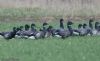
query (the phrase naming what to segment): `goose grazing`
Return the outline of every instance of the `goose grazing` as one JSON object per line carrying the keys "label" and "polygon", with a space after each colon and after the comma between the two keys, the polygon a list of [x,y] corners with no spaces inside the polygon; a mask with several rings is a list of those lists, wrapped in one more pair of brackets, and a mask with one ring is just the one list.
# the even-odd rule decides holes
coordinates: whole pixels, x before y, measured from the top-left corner
{"label": "goose grazing", "polygon": [[0,33],[1,36],[8,40],[14,38],[15,38],[16,32],[17,32],[16,27],[13,27],[13,30],[9,32],[4,32]]}

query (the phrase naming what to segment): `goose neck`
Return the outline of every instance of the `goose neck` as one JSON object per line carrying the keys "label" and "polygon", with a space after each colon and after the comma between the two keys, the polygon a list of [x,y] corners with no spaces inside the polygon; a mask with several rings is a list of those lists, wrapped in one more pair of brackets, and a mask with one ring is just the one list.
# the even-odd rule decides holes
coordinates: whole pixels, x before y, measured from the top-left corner
{"label": "goose neck", "polygon": [[64,25],[62,21],[60,23],[60,28],[63,28],[64,30]]}

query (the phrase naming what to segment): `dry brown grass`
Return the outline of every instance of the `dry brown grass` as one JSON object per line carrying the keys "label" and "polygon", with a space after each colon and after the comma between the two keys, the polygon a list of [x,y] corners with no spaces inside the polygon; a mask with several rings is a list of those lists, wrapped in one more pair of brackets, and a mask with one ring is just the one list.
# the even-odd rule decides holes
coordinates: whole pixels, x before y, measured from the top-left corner
{"label": "dry brown grass", "polygon": [[53,18],[56,14],[56,18],[59,17],[64,17],[64,18],[68,16],[75,17],[75,16],[78,17],[88,17],[92,16],[97,17],[95,16],[99,17],[100,15],[100,3],[99,5],[100,0],[0,0],[0,7],[3,8],[23,8],[21,7],[28,8],[26,7],[31,8],[41,8],[40,13],[44,13],[46,15],[42,16],[45,17],[49,18],[46,16],[51,16],[49,17],[53,16]]}

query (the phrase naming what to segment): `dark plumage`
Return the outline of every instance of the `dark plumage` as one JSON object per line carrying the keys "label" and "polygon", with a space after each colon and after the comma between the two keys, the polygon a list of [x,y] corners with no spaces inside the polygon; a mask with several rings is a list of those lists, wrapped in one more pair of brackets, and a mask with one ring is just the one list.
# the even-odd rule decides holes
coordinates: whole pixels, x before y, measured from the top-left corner
{"label": "dark plumage", "polygon": [[66,39],[65,38],[70,36],[74,33],[73,32],[71,25],[73,24],[70,20],[69,22],[68,20],[67,25],[68,30],[63,29],[57,30],[57,34],[60,36],[61,36],[62,39]]}
{"label": "dark plumage", "polygon": [[99,22],[95,22],[95,30],[98,30],[100,25],[99,26],[100,23]]}
{"label": "dark plumage", "polygon": [[42,28],[39,28],[41,29],[37,32],[36,32],[35,36],[37,40],[39,38],[43,38],[47,37],[46,33],[47,34],[48,23],[44,22],[46,23],[43,23]]}
{"label": "dark plumage", "polygon": [[89,22],[89,26],[92,30],[93,29],[93,25],[92,22],[93,24],[93,19],[90,19]]}
{"label": "dark plumage", "polygon": [[36,32],[34,31],[38,31],[36,30],[36,26],[33,22],[31,25],[31,31]]}
{"label": "dark plumage", "polygon": [[30,26],[27,24],[25,26],[25,30],[22,30],[20,27],[19,30],[16,34],[17,37],[20,38],[25,38],[26,39],[31,36]]}
{"label": "dark plumage", "polygon": [[49,26],[47,29],[47,37],[53,36],[53,32],[54,32],[53,26]]}
{"label": "dark plumage", "polygon": [[9,32],[4,32],[0,33],[0,35],[4,37],[4,38],[8,40],[14,38],[15,38],[16,32],[17,32],[16,27],[13,27],[13,30]]}
{"label": "dark plumage", "polygon": [[25,31],[28,31],[30,27],[27,23],[25,26]]}
{"label": "dark plumage", "polygon": [[100,23],[99,22],[95,22],[95,29],[93,30],[93,34],[96,35],[100,35]]}
{"label": "dark plumage", "polygon": [[92,30],[87,26],[88,25],[84,23],[83,26],[83,28],[80,28],[79,33],[80,31],[80,36],[92,35]]}
{"label": "dark plumage", "polygon": [[62,19],[60,19],[60,28],[64,29],[64,23],[63,25],[64,20]]}

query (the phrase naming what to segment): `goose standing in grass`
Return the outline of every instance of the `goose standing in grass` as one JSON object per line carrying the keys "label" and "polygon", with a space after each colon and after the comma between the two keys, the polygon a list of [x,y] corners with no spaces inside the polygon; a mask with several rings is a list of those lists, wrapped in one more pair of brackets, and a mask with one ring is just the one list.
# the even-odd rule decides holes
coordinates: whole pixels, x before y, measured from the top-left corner
{"label": "goose standing in grass", "polygon": [[59,22],[60,26],[59,25],[60,29],[53,29],[53,33],[52,31],[53,36],[57,37],[61,37],[60,33],[64,31],[65,31],[63,22],[65,21],[62,19],[61,18]]}
{"label": "goose standing in grass", "polygon": [[95,34],[94,27],[93,29],[93,24],[94,20],[92,19],[90,19],[89,22],[89,27],[88,28],[90,32],[90,36],[91,35]]}
{"label": "goose standing in grass", "polygon": [[63,22],[64,24],[64,19],[60,19],[60,29],[64,29],[64,25]]}

